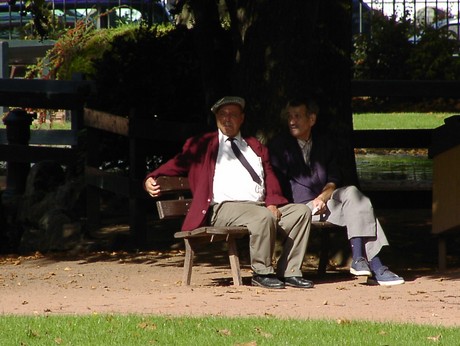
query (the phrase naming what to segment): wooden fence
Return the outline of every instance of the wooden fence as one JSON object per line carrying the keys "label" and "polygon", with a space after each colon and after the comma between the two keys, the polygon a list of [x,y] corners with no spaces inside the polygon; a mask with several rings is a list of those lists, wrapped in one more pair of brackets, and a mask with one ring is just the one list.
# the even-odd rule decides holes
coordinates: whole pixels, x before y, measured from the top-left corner
{"label": "wooden fence", "polygon": [[[147,233],[146,216],[149,198],[141,186],[146,172],[146,154],[149,147],[156,146],[157,151],[166,150],[169,145],[182,144],[186,138],[202,131],[202,124],[159,121],[152,117],[134,112],[127,115],[120,116],[83,108],[87,98],[95,92],[93,83],[86,81],[57,81],[0,79],[0,105],[15,105],[24,107],[72,110],[72,129],[68,131],[33,131],[30,143],[51,144],[69,144],[69,149],[46,146],[19,147],[6,145],[4,130],[0,130],[0,161],[17,160],[24,162],[35,162],[45,159],[55,159],[64,163],[74,160],[72,146],[78,145],[77,131],[84,126],[88,131],[87,158],[85,173],[88,191],[87,208],[88,225],[93,226],[98,225],[100,220],[100,198],[102,189],[113,192],[129,198],[129,225],[137,245],[142,246],[145,242]],[[353,81],[351,85],[351,96],[389,96],[410,97],[415,96],[460,98],[460,82],[390,81]],[[431,130],[368,130],[353,132],[354,147],[366,148],[428,148],[431,144]],[[129,174],[125,175],[103,171],[98,166],[97,148],[101,138],[101,131],[125,137],[128,141],[129,161]],[[424,193],[431,194],[431,190]],[[388,199],[388,190],[385,193]]]}
{"label": "wooden fence", "polygon": [[[89,229],[97,227],[101,224],[100,215],[101,190],[106,190],[125,197],[129,199],[129,225],[135,239],[135,244],[140,247],[145,246],[147,238],[147,213],[153,213],[153,209],[148,212],[148,205],[153,206],[153,201],[143,189],[143,181],[146,174],[146,158],[148,150],[155,146],[155,154],[159,155],[168,150],[168,146],[182,144],[185,139],[200,132],[203,128],[202,124],[167,121],[159,121],[150,116],[134,111],[127,115],[121,116],[90,109],[84,109],[84,124],[87,129],[87,138],[88,142],[87,161],[85,172],[87,187],[87,216]],[[127,175],[105,171],[99,168],[99,160],[97,151],[93,149],[99,147],[101,138],[100,131],[121,136],[128,139],[129,163],[129,174]]]}
{"label": "wooden fence", "polygon": [[[169,143],[183,143],[186,138],[202,130],[200,124],[167,122],[158,121],[153,118],[133,112],[129,115],[119,116],[85,108],[84,117],[84,124],[88,131],[88,142],[87,165],[85,171],[88,187],[88,222],[95,227],[100,223],[100,196],[101,190],[107,190],[127,197],[129,201],[130,229],[135,231],[135,236],[138,244],[144,244],[146,237],[146,226],[145,209],[149,199],[142,187],[142,183],[146,172],[146,147],[156,145],[151,142],[162,143],[163,147]],[[352,96],[380,96],[384,95],[409,96],[416,96],[420,95],[434,97],[444,95],[453,96],[457,94],[451,90],[459,90],[460,83],[441,82],[353,81],[351,90]],[[367,130],[353,132],[354,146],[364,148],[429,148],[431,141],[431,130]],[[99,131],[115,134],[129,138],[129,175],[124,176],[116,173],[106,172],[98,168],[98,162],[97,153],[91,148],[97,148],[101,137]],[[423,191],[403,191],[402,195],[408,194],[408,199],[413,199],[415,194],[422,196],[424,200],[430,202],[431,190]],[[386,198],[393,193],[401,193],[401,191],[385,191]],[[377,196],[382,195],[381,191],[366,191]]]}
{"label": "wooden fence", "polygon": [[[77,144],[77,131],[82,128],[82,115],[83,106],[88,96],[94,92],[93,83],[88,81],[60,81],[30,80],[18,79],[24,75],[18,73],[18,69],[23,69],[28,65],[35,64],[38,58],[44,57],[47,51],[54,45],[54,41],[20,40],[0,41],[0,107],[4,113],[10,108],[20,108],[69,110],[71,118],[71,130],[36,130],[31,132],[29,144],[38,144],[42,146],[7,145],[6,129],[0,129],[0,158],[5,161],[26,162],[30,163],[52,158],[62,163],[70,163],[75,161],[75,148]],[[56,147],[57,146],[68,146],[68,148]]]}
{"label": "wooden fence", "polygon": [[[75,163],[75,147],[78,143],[77,133],[82,127],[82,114],[84,105],[87,99],[94,91],[93,83],[89,81],[60,81],[38,80],[6,79],[0,79],[0,105],[11,107],[71,110],[71,130],[35,130],[31,132],[29,144],[42,144],[39,146],[7,145],[6,129],[0,129],[0,161],[27,162],[31,163],[48,159],[52,159],[62,163]],[[56,146],[70,146],[65,148]]]}

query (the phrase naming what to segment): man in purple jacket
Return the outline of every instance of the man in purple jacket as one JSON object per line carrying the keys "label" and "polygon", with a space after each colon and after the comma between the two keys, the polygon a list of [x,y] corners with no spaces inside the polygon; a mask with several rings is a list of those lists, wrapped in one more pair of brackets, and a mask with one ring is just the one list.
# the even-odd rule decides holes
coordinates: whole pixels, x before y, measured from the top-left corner
{"label": "man in purple jacket", "polygon": [[291,202],[307,204],[311,208],[314,220],[326,220],[334,224],[347,227],[348,236],[352,249],[352,261],[350,269],[351,274],[368,276],[368,284],[391,285],[404,284],[404,279],[390,271],[381,261],[377,255],[383,246],[389,245],[387,239],[379,222],[374,215],[373,207],[369,199],[365,196],[354,186],[341,186],[341,174],[336,158],[336,150],[331,139],[312,131],[317,119],[318,108],[314,100],[306,98],[291,101],[286,108],[288,131],[278,136],[272,140],[269,147],[272,165],[281,185],[285,195]]}
{"label": "man in purple jacket", "polygon": [[[189,211],[183,223],[182,230],[187,231],[208,224],[218,226],[247,226],[250,236],[250,249],[251,267],[253,271],[252,285],[278,289],[287,286],[306,288],[312,288],[314,283],[303,278],[301,268],[305,253],[311,224],[311,210],[304,204],[290,204],[282,194],[279,184],[270,164],[268,150],[255,137],[241,137],[240,128],[244,121],[245,100],[239,97],[226,96],[215,103],[211,110],[215,114],[218,130],[210,133],[188,139],[183,147],[182,152],[149,174],[144,181],[144,188],[153,197],[157,197],[161,192],[161,186],[157,184],[156,178],[160,176],[188,176],[193,198]],[[277,230],[282,235],[283,251],[277,263],[276,275],[272,264]]]}

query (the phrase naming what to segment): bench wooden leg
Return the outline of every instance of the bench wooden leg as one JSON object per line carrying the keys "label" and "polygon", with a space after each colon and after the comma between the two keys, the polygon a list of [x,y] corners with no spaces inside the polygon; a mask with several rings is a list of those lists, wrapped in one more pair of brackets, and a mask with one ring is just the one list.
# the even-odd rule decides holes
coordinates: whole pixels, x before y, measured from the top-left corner
{"label": "bench wooden leg", "polygon": [[228,252],[231,269],[233,280],[233,284],[236,286],[240,286],[243,284],[240,271],[240,265],[237,247],[236,244],[235,238],[231,237],[227,240],[228,246]]}
{"label": "bench wooden leg", "polygon": [[446,241],[445,236],[439,234],[438,239],[438,263],[439,271],[441,272],[445,271],[447,266],[446,259],[447,255],[446,246]]}
{"label": "bench wooden leg", "polygon": [[193,264],[194,251],[190,240],[188,239],[184,239],[185,247],[185,255],[184,264],[183,277],[182,284],[185,285],[190,285],[191,281],[192,270]]}
{"label": "bench wooden leg", "polygon": [[321,241],[320,252],[318,270],[318,276],[322,276],[326,273],[327,267],[329,260],[329,247],[330,237],[329,230],[325,229],[321,229],[320,231],[321,235]]}

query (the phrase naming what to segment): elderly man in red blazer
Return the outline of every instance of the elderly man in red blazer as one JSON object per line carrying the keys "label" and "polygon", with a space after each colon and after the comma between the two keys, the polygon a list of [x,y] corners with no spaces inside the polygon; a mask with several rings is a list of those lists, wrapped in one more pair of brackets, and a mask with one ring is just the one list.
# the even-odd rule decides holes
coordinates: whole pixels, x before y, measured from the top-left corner
{"label": "elderly man in red blazer", "polygon": [[[247,226],[250,236],[250,249],[251,267],[253,271],[252,285],[278,289],[287,286],[302,288],[312,288],[314,283],[303,278],[301,268],[306,250],[311,223],[311,211],[307,206],[300,204],[289,204],[282,194],[280,186],[271,166],[267,149],[255,137],[242,137],[240,128],[244,121],[245,100],[235,96],[226,96],[216,102],[211,110],[215,115],[218,131],[187,139],[181,152],[148,175],[144,182],[144,188],[153,198],[161,194],[161,186],[155,181],[158,176],[188,176],[193,196],[193,201],[181,229],[187,231],[208,224],[219,226]],[[276,275],[272,263],[277,231],[282,235],[283,251],[277,263]]]}

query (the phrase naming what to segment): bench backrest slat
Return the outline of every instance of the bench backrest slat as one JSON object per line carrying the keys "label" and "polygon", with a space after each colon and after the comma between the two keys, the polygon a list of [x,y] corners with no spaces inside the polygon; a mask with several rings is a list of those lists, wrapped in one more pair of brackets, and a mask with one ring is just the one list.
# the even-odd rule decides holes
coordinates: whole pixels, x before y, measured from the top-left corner
{"label": "bench backrest slat", "polygon": [[162,176],[157,178],[157,183],[160,185],[162,193],[162,197],[166,197],[166,199],[157,200],[156,204],[160,220],[161,219],[184,218],[188,211],[191,201],[191,195],[189,183],[187,177],[178,177]]}
{"label": "bench backrest slat", "polygon": [[160,219],[169,219],[185,217],[189,209],[190,204],[192,199],[178,199],[176,200],[160,200],[156,202],[157,207]]}
{"label": "bench backrest slat", "polygon": [[189,182],[187,177],[177,177],[165,176],[161,176],[157,178],[157,182],[161,187],[162,193],[174,193],[189,192],[190,190]]}

